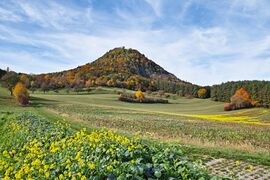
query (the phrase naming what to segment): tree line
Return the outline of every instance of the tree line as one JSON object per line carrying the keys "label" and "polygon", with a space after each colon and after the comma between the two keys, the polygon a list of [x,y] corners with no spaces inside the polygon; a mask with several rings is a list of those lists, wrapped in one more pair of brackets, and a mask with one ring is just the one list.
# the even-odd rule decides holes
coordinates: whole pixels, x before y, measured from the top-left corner
{"label": "tree line", "polygon": [[235,81],[223,83],[219,85],[213,85],[211,88],[211,96],[212,100],[217,101],[226,102],[230,102],[231,97],[240,89],[243,88],[249,95],[251,100],[258,101],[258,102],[261,106],[268,107],[270,106],[270,81],[262,81],[254,80],[252,81]]}
{"label": "tree line", "polygon": [[5,74],[2,78],[2,84],[9,89],[12,95],[12,89],[15,85],[19,81],[23,83],[30,90],[34,93],[36,90],[40,90],[45,93],[50,90],[56,91],[60,89],[67,89],[71,91],[80,91],[83,89],[87,89],[100,86],[121,88],[133,90],[154,91],[163,90],[161,91],[177,94],[180,96],[190,96],[197,97],[198,95],[199,86],[184,82],[180,81],[160,80],[153,79],[144,77],[137,75],[127,75],[115,74],[100,76],[87,76],[79,71],[70,70],[65,72],[36,75],[33,75],[17,73],[11,71]]}
{"label": "tree line", "polygon": [[2,73],[1,82],[3,86],[9,89],[11,96],[16,83],[21,82],[28,89],[34,93],[36,90],[40,90],[45,93],[50,90],[56,91],[62,89],[72,90],[77,92],[99,86],[116,87],[134,90],[151,91],[162,91],[179,95],[180,96],[187,96],[199,98],[210,98],[215,101],[230,102],[232,97],[236,91],[242,88],[249,94],[251,100],[256,101],[262,106],[266,107],[270,107],[270,81],[240,81],[223,83],[219,85],[208,86],[204,87],[181,81],[169,80],[158,80],[144,77],[137,75],[133,75],[127,76],[127,74],[114,74],[103,76],[93,76],[88,77],[80,71],[71,70],[58,73],[54,73],[37,75],[22,74],[11,71]]}

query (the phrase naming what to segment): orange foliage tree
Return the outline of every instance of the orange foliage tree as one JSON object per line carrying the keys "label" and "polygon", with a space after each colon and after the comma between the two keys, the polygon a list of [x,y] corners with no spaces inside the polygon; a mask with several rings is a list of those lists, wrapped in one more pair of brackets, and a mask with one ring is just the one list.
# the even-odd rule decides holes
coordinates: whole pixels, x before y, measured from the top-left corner
{"label": "orange foliage tree", "polygon": [[145,98],[145,97],[141,90],[139,90],[135,92],[135,97],[140,100],[144,100]]}
{"label": "orange foliage tree", "polygon": [[28,104],[29,104],[29,93],[28,93],[26,88],[24,84],[20,82],[18,82],[15,86],[13,90],[13,94],[18,104],[24,106]]}
{"label": "orange foliage tree", "polygon": [[243,88],[239,88],[231,98],[230,101],[232,102],[225,104],[224,109],[226,111],[234,110],[239,109],[252,107],[255,105],[253,105],[251,100],[250,97],[249,93]]}
{"label": "orange foliage tree", "polygon": [[241,99],[245,102],[250,102],[250,96],[247,91],[243,88],[241,88],[236,91],[235,96],[241,97]]}

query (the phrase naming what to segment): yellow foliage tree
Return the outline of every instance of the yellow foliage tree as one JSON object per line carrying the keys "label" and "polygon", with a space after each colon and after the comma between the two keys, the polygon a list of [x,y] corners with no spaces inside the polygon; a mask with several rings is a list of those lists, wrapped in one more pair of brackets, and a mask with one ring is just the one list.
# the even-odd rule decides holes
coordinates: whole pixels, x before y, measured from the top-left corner
{"label": "yellow foliage tree", "polygon": [[29,102],[29,93],[28,93],[26,88],[24,84],[20,82],[18,82],[13,89],[13,94],[18,104],[23,106],[28,104]]}
{"label": "yellow foliage tree", "polygon": [[198,97],[201,98],[206,98],[207,90],[204,88],[200,88],[198,91]]}
{"label": "yellow foliage tree", "polygon": [[141,90],[139,90],[135,92],[135,97],[140,100],[144,100],[145,98],[145,97]]}

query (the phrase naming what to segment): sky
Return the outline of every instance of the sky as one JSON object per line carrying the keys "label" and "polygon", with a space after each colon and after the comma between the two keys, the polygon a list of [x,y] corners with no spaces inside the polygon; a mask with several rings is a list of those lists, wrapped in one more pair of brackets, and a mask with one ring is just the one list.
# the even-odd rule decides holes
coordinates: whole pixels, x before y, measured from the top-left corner
{"label": "sky", "polygon": [[234,80],[270,80],[270,0],[264,0],[48,0],[44,1],[22,0],[0,0],[0,68],[4,69],[8,67],[16,72],[37,73],[54,72],[73,68],[93,61],[111,49],[124,46],[128,48],[136,49],[168,71],[174,74],[180,79],[201,85],[211,85]]}

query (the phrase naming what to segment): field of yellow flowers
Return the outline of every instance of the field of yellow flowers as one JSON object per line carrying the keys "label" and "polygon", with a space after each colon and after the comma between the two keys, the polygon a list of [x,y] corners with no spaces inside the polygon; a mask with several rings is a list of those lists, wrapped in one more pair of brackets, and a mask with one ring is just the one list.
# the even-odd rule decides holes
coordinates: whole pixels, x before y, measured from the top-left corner
{"label": "field of yellow flowers", "polygon": [[72,130],[69,125],[62,122],[54,123],[40,117],[31,113],[0,113],[0,179],[6,180],[9,179],[103,179],[146,179],[150,178],[155,179],[212,179],[207,173],[205,167],[199,162],[191,162],[182,154],[180,150],[173,147],[165,148],[161,145],[155,146],[146,145],[138,140],[119,135],[107,130],[93,130],[87,134],[86,128],[79,131]]}

